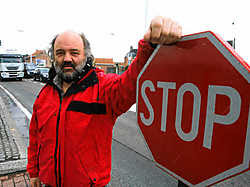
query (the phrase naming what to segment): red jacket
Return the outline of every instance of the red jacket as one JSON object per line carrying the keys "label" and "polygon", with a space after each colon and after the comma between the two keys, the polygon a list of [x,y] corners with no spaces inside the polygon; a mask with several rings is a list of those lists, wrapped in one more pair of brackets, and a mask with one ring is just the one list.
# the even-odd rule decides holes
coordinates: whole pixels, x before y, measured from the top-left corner
{"label": "red jacket", "polygon": [[39,176],[40,180],[45,184],[53,186],[71,187],[74,186],[80,187],[91,186],[103,186],[109,183],[111,176],[111,153],[112,133],[113,127],[118,116],[127,111],[136,100],[136,82],[137,76],[153,51],[153,48],[146,42],[142,40],[139,43],[138,53],[136,58],[127,71],[121,75],[111,74],[104,74],[102,70],[92,69],[79,81],[71,86],[63,97],[60,96],[60,92],[53,83],[45,85],[40,92],[34,104],[32,117],[30,125],[30,141],[28,149],[28,161],[27,170],[31,178]]}

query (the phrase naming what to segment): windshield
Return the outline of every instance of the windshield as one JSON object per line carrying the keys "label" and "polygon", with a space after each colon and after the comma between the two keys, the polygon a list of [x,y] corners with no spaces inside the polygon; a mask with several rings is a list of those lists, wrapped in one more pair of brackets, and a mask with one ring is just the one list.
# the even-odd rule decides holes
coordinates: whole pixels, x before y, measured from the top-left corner
{"label": "windshield", "polygon": [[32,70],[36,68],[37,67],[33,64],[26,64],[26,68]]}
{"label": "windshield", "polygon": [[21,59],[19,58],[1,58],[0,61],[2,63],[20,63],[21,61]]}
{"label": "windshield", "polygon": [[43,73],[48,73],[49,71],[49,69],[40,69],[40,72]]}

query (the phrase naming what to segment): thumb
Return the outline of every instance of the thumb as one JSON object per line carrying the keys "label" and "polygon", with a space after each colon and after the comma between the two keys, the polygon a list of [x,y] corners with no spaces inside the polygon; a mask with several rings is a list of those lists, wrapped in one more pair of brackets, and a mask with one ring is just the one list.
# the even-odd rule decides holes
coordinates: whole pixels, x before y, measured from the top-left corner
{"label": "thumb", "polygon": [[150,41],[151,30],[149,28],[148,31],[145,33],[144,38],[145,41]]}

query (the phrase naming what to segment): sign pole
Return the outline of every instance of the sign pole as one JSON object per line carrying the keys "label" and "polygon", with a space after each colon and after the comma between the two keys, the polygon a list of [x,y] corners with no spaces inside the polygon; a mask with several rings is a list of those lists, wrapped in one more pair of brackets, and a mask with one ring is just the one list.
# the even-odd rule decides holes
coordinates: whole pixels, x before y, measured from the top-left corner
{"label": "sign pole", "polygon": [[179,180],[178,180],[178,187],[190,187],[181,181]]}

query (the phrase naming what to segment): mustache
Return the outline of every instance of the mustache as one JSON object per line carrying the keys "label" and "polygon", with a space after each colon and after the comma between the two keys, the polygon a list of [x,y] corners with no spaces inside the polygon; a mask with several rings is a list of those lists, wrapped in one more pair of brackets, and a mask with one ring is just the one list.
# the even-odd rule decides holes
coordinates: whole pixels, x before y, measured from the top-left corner
{"label": "mustache", "polygon": [[63,68],[66,67],[71,67],[75,68],[75,66],[72,62],[66,61],[64,61],[61,67]]}

